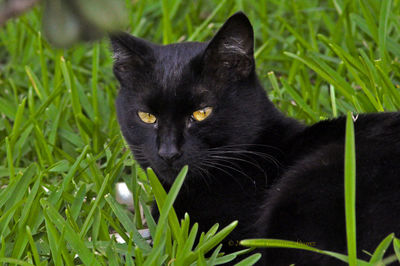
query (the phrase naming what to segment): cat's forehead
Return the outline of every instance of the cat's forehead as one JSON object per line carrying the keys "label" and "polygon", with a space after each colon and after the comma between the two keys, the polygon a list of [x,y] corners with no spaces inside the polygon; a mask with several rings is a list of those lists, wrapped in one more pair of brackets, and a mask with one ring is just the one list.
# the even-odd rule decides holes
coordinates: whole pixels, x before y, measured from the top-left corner
{"label": "cat's forehead", "polygon": [[175,87],[171,86],[169,87],[152,89],[147,91],[146,95],[142,98],[142,102],[149,110],[158,114],[163,113],[180,113],[184,114],[188,112],[191,113],[196,109],[208,106],[213,105],[216,98],[212,92],[200,84],[192,83],[182,83]]}
{"label": "cat's forehead", "polygon": [[161,46],[157,46],[153,48],[155,61],[153,65],[152,78],[149,82],[145,90],[142,90],[140,94],[140,102],[146,106],[151,111],[157,113],[171,113],[171,109],[177,112],[193,112],[192,108],[197,108],[211,102],[214,97],[212,92],[203,84],[198,80],[201,75],[200,71],[194,67],[194,62],[201,57],[208,43],[190,42],[186,43],[180,43]]}
{"label": "cat's forehead", "polygon": [[160,87],[167,90],[172,89],[189,80],[192,76],[194,74],[191,65],[192,60],[201,55],[206,47],[206,43],[192,42],[187,42],[185,43],[179,43],[161,46],[157,46],[154,50],[156,62],[154,68],[155,77],[158,82]]}

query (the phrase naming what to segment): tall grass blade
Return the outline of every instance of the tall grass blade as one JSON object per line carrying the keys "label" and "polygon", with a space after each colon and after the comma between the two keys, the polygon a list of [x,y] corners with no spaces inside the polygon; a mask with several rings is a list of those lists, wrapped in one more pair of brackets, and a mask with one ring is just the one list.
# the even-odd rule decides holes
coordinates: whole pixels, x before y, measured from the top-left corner
{"label": "tall grass blade", "polygon": [[347,246],[348,253],[349,259],[349,265],[353,266],[357,265],[357,257],[356,234],[356,211],[355,207],[356,199],[356,165],[355,142],[354,127],[352,113],[348,112],[347,116],[346,125],[345,148],[345,187],[345,204],[346,224]]}
{"label": "tall grass blade", "polygon": [[[174,182],[160,210],[160,216],[158,221],[156,233],[154,241],[155,245],[160,244],[162,234],[165,229],[166,223],[174,201],[176,198],[185,178],[188,171],[188,167],[186,165],[180,172]],[[158,180],[154,173],[151,169],[148,169],[148,176],[151,183],[153,187],[157,187],[161,185]],[[179,223],[177,219],[171,219],[172,220],[176,220],[178,227],[176,228],[171,228],[172,230],[179,229]],[[175,238],[178,239],[179,237],[179,232],[176,232]],[[175,226],[173,223],[171,227]],[[162,198],[159,195],[158,198]]]}
{"label": "tall grass blade", "polygon": [[[291,248],[304,250],[318,253],[330,256],[347,263],[349,262],[349,258],[345,255],[329,251],[321,250],[302,243],[291,241],[286,240],[270,239],[248,239],[240,241],[240,245],[249,247],[264,248]],[[366,262],[361,260],[357,260],[357,265],[362,266],[366,266],[369,264]]]}
{"label": "tall grass blade", "polygon": [[[155,196],[157,205],[160,211],[161,211],[165,203],[167,196],[167,194],[155,174],[151,169],[148,169],[147,172],[149,180],[153,190],[154,196]],[[183,240],[182,240],[180,235],[179,228],[180,228],[178,219],[175,211],[172,207],[170,214],[168,214],[168,221],[169,221],[173,236],[178,241],[178,245],[182,245],[183,244]],[[160,224],[160,220],[159,219],[158,224]],[[181,174],[183,170],[182,168],[181,172]],[[159,230],[157,229],[156,233]]]}

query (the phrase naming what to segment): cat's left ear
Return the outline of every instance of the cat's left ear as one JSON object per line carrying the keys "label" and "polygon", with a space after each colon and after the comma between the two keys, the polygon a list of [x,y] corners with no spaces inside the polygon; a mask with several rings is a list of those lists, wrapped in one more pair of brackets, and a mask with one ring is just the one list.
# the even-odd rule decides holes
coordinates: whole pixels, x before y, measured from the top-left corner
{"label": "cat's left ear", "polygon": [[204,54],[204,58],[205,68],[212,71],[220,77],[229,77],[231,79],[243,79],[249,76],[254,69],[254,37],[252,25],[246,15],[242,12],[237,12],[228,19],[210,42]]}

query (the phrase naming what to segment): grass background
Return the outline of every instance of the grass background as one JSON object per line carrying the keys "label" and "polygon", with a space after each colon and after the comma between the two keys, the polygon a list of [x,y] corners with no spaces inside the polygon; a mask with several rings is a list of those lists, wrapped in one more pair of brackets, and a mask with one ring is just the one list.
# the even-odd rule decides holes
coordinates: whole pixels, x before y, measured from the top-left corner
{"label": "grass background", "polygon": [[[44,265],[105,264],[134,264],[130,256],[136,256],[136,263],[156,264],[173,260],[176,265],[192,262],[202,265],[227,261],[233,257],[204,258],[205,248],[194,247],[190,236],[198,234],[196,230],[188,228],[188,219],[179,224],[170,208],[166,208],[166,219],[170,220],[159,230],[152,221],[145,203],[150,202],[155,193],[163,207],[168,198],[153,181],[152,187],[145,172],[137,167],[122,138],[116,119],[114,101],[119,86],[112,74],[112,59],[108,40],[75,46],[64,50],[52,48],[41,35],[41,7],[6,24],[0,32],[0,262],[7,263]],[[129,15],[128,32],[158,43],[208,40],[232,13],[242,10],[249,16],[254,28],[256,40],[255,56],[259,75],[272,101],[286,114],[308,123],[352,112],[396,111],[400,106],[400,0],[372,0],[290,1],[272,0],[256,1],[200,0],[196,1],[162,0],[135,1],[125,0]],[[158,230],[167,232],[159,236],[158,244],[151,248],[137,233],[136,228],[143,228],[139,214],[131,215],[114,201],[114,182],[126,180],[135,197],[134,202],[136,206],[142,201],[149,228],[154,239]],[[221,236],[214,227],[203,239],[207,247],[217,245]],[[119,232],[127,244],[119,244],[110,236],[109,231]],[[143,188],[137,185],[137,180],[142,180]],[[227,229],[223,233],[233,229],[234,224]]]}

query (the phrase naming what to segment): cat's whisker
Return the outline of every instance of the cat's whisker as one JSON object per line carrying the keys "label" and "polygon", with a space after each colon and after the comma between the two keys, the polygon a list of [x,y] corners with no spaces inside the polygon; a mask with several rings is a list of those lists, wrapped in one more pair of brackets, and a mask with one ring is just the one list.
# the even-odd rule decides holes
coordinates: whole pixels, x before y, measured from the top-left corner
{"label": "cat's whisker", "polygon": [[255,167],[261,171],[264,172],[264,169],[258,164],[254,162],[240,158],[226,156],[216,155],[210,155],[210,157],[218,159],[221,159],[232,160],[247,163],[254,166]]}
{"label": "cat's whisker", "polygon": [[255,151],[245,150],[236,150],[238,149],[232,150],[226,150],[223,149],[219,150],[215,150],[211,152],[215,152],[226,153],[243,154],[247,154],[256,155],[261,157],[265,157],[272,158],[274,157],[269,154]]}
{"label": "cat's whisker", "polygon": [[202,180],[203,180],[206,185],[208,189],[210,189],[210,185],[208,181],[207,180],[207,175],[210,173],[204,169],[198,166],[199,165],[193,165],[191,169],[194,173],[196,176],[200,176]]}
{"label": "cat's whisker", "polygon": [[[242,189],[243,187],[243,185],[241,181],[238,176],[230,174],[228,171],[223,169],[223,167],[231,168],[231,169],[235,171],[239,171],[242,175],[244,173],[240,171],[231,167],[227,166],[223,164],[216,163],[214,160],[211,164],[211,162],[204,162],[199,165],[203,166],[213,168],[222,172],[230,176],[234,182],[240,186]],[[246,175],[248,179],[249,178],[254,184],[254,182],[250,177]],[[214,178],[213,174],[212,177]]]}
{"label": "cat's whisker", "polygon": [[264,153],[257,152],[244,150],[238,150],[232,151],[234,150],[228,151],[224,150],[221,150],[217,151],[213,151],[208,153],[215,154],[224,154],[222,155],[233,154],[243,156],[247,157],[245,158],[254,159],[255,161],[255,158],[250,156],[251,155],[253,155],[268,161],[274,163],[277,168],[278,166],[278,169],[281,165],[279,161],[274,157],[268,154]]}
{"label": "cat's whisker", "polygon": [[233,177],[233,175],[227,171],[223,169],[218,166],[216,166],[216,163],[211,161],[204,160],[198,164],[200,165],[198,166],[203,166],[213,168],[221,171],[222,172],[223,172],[231,177]]}
{"label": "cat's whisker", "polygon": [[270,148],[281,153],[283,153],[283,152],[280,148],[273,146],[264,144],[260,144],[252,143],[254,144],[249,143],[251,144],[233,144],[220,146],[208,149],[211,150],[218,150],[222,149],[226,150],[227,149],[233,149],[247,147],[251,148],[255,148],[259,147],[264,149],[266,148]]}
{"label": "cat's whisker", "polygon": [[262,158],[269,161],[274,163],[277,167],[280,167],[281,165],[279,161],[273,156],[269,154],[260,152],[252,151],[245,151],[247,150],[239,152],[243,155],[252,156],[256,156],[260,158]]}
{"label": "cat's whisker", "polygon": [[[235,163],[228,160],[224,160],[215,158],[213,158],[217,160],[212,160],[210,161],[206,159],[203,161],[207,161],[210,164],[215,165],[213,166],[217,165],[221,167],[224,167],[239,173],[244,176],[246,177],[253,182],[255,181],[243,171],[240,167],[240,169],[238,169],[234,167],[233,166],[239,166],[235,164]],[[231,164],[232,166],[230,166],[225,164],[219,163],[221,162],[225,162]]]}

